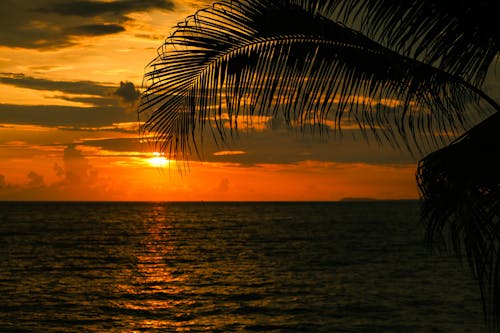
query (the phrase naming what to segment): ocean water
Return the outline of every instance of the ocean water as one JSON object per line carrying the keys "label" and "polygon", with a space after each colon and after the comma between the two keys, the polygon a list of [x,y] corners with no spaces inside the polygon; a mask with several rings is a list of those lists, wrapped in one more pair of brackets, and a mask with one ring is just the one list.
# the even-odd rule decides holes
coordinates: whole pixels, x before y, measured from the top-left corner
{"label": "ocean water", "polygon": [[468,270],[451,256],[430,254],[423,241],[423,230],[418,221],[418,202],[341,202],[337,203],[0,203],[0,332],[406,332],[484,332],[478,289]]}

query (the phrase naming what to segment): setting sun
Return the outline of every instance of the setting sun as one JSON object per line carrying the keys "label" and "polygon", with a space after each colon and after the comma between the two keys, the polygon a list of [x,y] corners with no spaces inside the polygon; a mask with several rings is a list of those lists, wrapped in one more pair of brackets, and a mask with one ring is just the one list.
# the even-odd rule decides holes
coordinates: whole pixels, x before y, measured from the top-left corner
{"label": "setting sun", "polygon": [[156,152],[152,154],[154,157],[148,159],[148,162],[151,166],[156,167],[164,167],[170,164],[171,162],[172,161],[166,158],[165,158],[163,154]]}

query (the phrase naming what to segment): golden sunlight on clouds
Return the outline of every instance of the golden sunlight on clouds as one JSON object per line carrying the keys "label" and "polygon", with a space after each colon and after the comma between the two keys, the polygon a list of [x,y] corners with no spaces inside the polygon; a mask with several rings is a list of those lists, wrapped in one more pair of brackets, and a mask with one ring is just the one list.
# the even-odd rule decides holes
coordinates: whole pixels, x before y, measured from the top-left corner
{"label": "golden sunlight on clouds", "polygon": [[225,201],[338,200],[345,198],[367,197],[385,199],[417,198],[413,165],[372,165],[364,163],[344,163],[309,161],[290,164],[264,164],[245,166],[234,163],[190,162],[188,171],[160,154],[133,152],[114,154],[95,148],[80,146],[33,147],[19,141],[20,152],[30,149],[35,158],[21,154],[14,158],[0,160],[0,167],[3,183],[0,193],[0,200],[101,200],[150,201]]}
{"label": "golden sunlight on clouds", "polygon": [[215,156],[220,156],[237,155],[242,155],[246,153],[243,151],[238,150],[234,151],[229,150],[226,150],[222,151],[218,151],[212,154]]}

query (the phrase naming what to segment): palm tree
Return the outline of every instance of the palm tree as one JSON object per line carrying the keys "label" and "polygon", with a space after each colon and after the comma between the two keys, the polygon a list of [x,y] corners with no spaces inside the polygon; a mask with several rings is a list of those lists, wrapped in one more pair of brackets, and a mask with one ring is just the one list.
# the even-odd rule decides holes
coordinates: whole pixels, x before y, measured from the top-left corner
{"label": "palm tree", "polygon": [[180,22],[160,48],[157,57],[150,63],[145,78],[146,87],[139,110],[143,134],[154,139],[157,148],[179,159],[186,159],[195,151],[208,133],[223,143],[238,127],[238,120],[250,116],[281,117],[289,126],[303,128],[310,126],[323,129],[326,121],[333,121],[333,130],[339,132],[346,123],[354,123],[381,142],[420,152],[440,147],[454,139],[451,144],[430,154],[418,163],[417,179],[422,198],[422,219],[425,224],[428,238],[434,246],[444,245],[454,251],[460,259],[464,254],[480,286],[486,322],[492,331],[498,331],[500,308],[500,169],[499,148],[500,106],[481,89],[488,69],[500,51],[500,25],[493,1],[405,0],[222,0]]}

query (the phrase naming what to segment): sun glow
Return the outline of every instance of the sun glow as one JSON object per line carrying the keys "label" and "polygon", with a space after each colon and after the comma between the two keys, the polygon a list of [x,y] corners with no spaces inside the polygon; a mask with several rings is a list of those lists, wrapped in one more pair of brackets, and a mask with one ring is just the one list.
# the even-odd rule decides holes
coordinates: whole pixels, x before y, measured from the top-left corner
{"label": "sun glow", "polygon": [[164,154],[156,152],[152,154],[155,157],[150,158],[147,160],[150,165],[154,167],[164,167],[170,164],[171,161],[168,159],[164,157]]}

